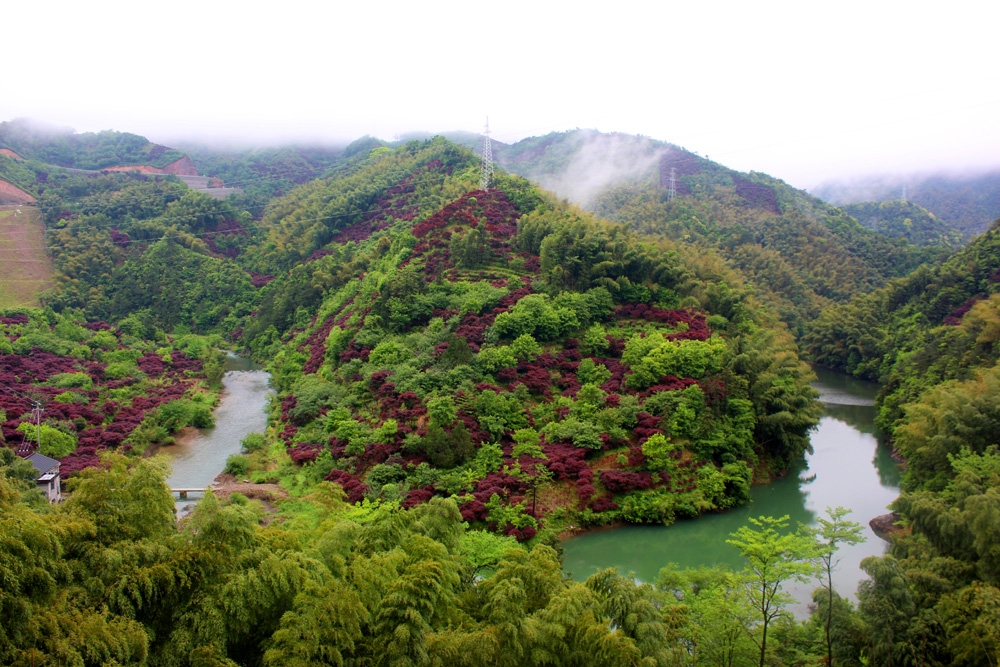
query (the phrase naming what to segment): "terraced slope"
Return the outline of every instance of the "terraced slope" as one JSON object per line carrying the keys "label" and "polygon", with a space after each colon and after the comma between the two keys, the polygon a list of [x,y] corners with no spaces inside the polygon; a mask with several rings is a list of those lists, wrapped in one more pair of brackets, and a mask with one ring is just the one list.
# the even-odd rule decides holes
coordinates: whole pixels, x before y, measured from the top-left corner
{"label": "terraced slope", "polygon": [[31,206],[0,206],[0,308],[39,305],[39,294],[52,286],[53,266],[45,251],[44,228],[39,211]]}

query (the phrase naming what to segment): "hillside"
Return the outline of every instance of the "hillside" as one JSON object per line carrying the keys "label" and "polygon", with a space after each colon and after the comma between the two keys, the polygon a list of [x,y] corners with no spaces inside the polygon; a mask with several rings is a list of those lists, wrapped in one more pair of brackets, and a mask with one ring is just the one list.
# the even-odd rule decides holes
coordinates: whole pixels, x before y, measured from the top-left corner
{"label": "hillside", "polygon": [[[39,310],[7,309],[0,318],[0,377],[5,391],[0,392],[0,415],[3,419],[0,445],[28,452],[35,450],[35,441],[40,441],[40,453],[62,461],[61,475],[64,479],[88,467],[97,466],[100,453],[114,449],[141,454],[147,446],[168,442],[171,435],[187,425],[210,426],[215,395],[207,390],[205,379],[218,390],[222,365],[217,353],[195,337],[152,340],[154,332],[146,331],[135,317],[125,319],[118,328],[102,322],[80,322],[71,314],[61,315]],[[37,400],[42,409],[41,436],[32,409]]]}
{"label": "hillside", "polygon": [[[248,208],[256,201],[251,197],[243,197],[242,189],[225,186],[221,178],[198,175],[198,169],[190,157],[176,150],[157,145],[138,135],[112,131],[78,134],[67,128],[39,127],[25,119],[0,123],[0,203],[33,203],[46,191],[60,186],[59,180],[78,179],[82,176],[94,179],[114,173],[138,173],[151,177],[175,178],[194,190],[220,200],[237,194],[242,201],[236,205]],[[258,201],[257,208],[262,210],[264,201]]]}
{"label": "hillside", "polygon": [[[679,147],[642,137],[580,130],[532,138],[495,150],[501,165],[530,178],[598,214],[648,236],[717,250],[752,284],[762,300],[772,306],[796,334],[826,306],[872,290],[893,277],[902,276],[924,262],[945,256],[949,251],[941,247],[918,248],[902,238],[893,238],[865,229],[846,213],[763,173],[741,174]],[[676,197],[670,199],[671,173]]]}
{"label": "hillside", "polygon": [[958,249],[963,243],[963,236],[959,231],[937,219],[935,215],[917,204],[901,201],[885,201],[883,202],[865,202],[842,205],[843,210],[854,218],[864,227],[891,237],[903,237],[916,246],[939,246]]}
{"label": "hillside", "polygon": [[[86,319],[117,321],[134,313],[153,325],[171,329],[181,325],[203,333],[227,320],[229,329],[238,327],[234,313],[247,314],[253,301],[252,276],[230,262],[249,241],[253,215],[236,207],[238,202],[216,200],[203,193],[191,190],[175,176],[148,175],[136,172],[78,172],[47,168],[31,160],[20,162],[0,156],[0,174],[15,180],[38,194],[37,208],[24,207],[24,215],[41,216],[44,226],[33,250],[37,255],[46,244],[55,269],[53,289],[44,302],[58,310],[80,309]],[[17,275],[18,265],[5,264],[12,276]],[[24,262],[24,258],[11,258],[11,262]]]}
{"label": "hillside", "polygon": [[130,133],[109,131],[77,134],[72,129],[41,126],[30,121],[21,119],[12,121],[0,122],[0,149],[9,149],[23,158],[61,167],[96,170],[119,166],[149,166],[164,173],[189,174],[192,167],[181,152],[149,142],[146,138]]}
{"label": "hillside", "polygon": [[1000,170],[991,170],[984,173],[974,173],[966,175],[938,174],[925,174],[873,176],[849,182],[826,182],[814,189],[813,194],[835,205],[843,205],[864,202],[886,202],[899,200],[905,185],[907,201],[922,207],[935,215],[938,220],[957,230],[967,239],[986,231],[992,221],[1000,216]]}
{"label": "hillside", "polygon": [[935,266],[926,266],[871,293],[826,310],[810,325],[804,339],[806,351],[819,363],[882,383],[883,387],[879,400],[879,424],[890,434],[903,416],[905,405],[914,401],[928,388],[948,380],[968,380],[984,368],[992,366],[998,358],[995,344],[1000,336],[994,322],[1000,282],[1000,229],[995,225],[955,256]]}
{"label": "hillside", "polygon": [[[994,664],[999,563],[997,556],[1000,293],[1000,231],[992,230],[949,259],[892,279],[929,251],[864,230],[848,215],[762,174],[738,174],[688,152],[618,135],[592,145],[594,154],[627,156],[633,140],[653,149],[646,158],[621,157],[631,176],[590,179],[591,206],[619,219],[609,223],[503,170],[484,192],[474,151],[440,138],[388,146],[366,137],[336,156],[290,152],[206,157],[235,174],[286,164],[257,183],[257,196],[217,201],[188,189],[172,175],[45,170],[35,158],[0,155],[0,173],[36,194],[56,274],[43,308],[0,311],[0,610],[0,663],[15,664],[284,665],[288,664],[655,665],[764,662],[753,570],[665,568],[652,583],[604,569],[580,584],[566,577],[553,544],[578,528],[617,523],[666,524],[747,503],[751,483],[782,475],[802,458],[820,410],[791,334],[777,316],[799,323],[810,351],[824,363],[885,382],[879,414],[909,466],[897,508],[906,524],[885,556],[867,559],[856,608],[831,590],[815,595],[810,621],[776,623],[767,643],[773,664],[820,664],[829,650],[841,665],[877,664],[883,654],[906,664]],[[222,346],[240,345],[269,367],[276,391],[266,434],[251,434],[225,468],[250,483],[280,484],[288,493],[273,503],[208,493],[187,520],[178,524],[162,458],[139,456],[188,424],[207,425],[222,370]],[[785,521],[765,516],[729,535],[744,553],[766,552],[799,572],[818,554],[832,567],[837,545],[850,542],[856,526],[831,509],[815,533],[788,533]],[[72,480],[68,501],[50,507],[34,488],[34,470],[15,455],[39,439]],[[511,149],[525,168],[565,175],[586,146],[553,137]],[[663,197],[672,170],[676,198]]]}
{"label": "hillside", "polygon": [[32,207],[0,206],[0,282],[0,309],[23,307],[38,307],[39,295],[45,290],[53,286],[53,266],[46,250],[45,229],[38,210]]}
{"label": "hillside", "polygon": [[354,154],[365,141],[360,140],[347,147],[334,145],[328,146],[289,146],[256,148],[222,147],[192,143],[183,143],[178,146],[192,161],[198,172],[224,181],[228,186],[240,188],[245,195],[243,207],[259,216],[270,199],[285,194],[295,187],[319,177]]}
{"label": "hillside", "polygon": [[[542,529],[557,532],[570,523],[663,522],[745,502],[751,477],[780,471],[800,455],[816,413],[806,369],[795,357],[789,336],[760,310],[718,258],[644,243],[627,231],[545,198],[524,180],[500,175],[496,189],[479,192],[476,155],[440,139],[373,153],[346,174],[308,184],[273,204],[264,218],[255,268],[277,275],[262,291],[260,309],[242,334],[259,357],[270,358],[281,404],[274,421],[291,461],[305,466],[286,484],[314,484],[322,478],[341,484],[352,502],[373,496],[414,506],[437,496],[457,496],[465,519],[526,540]],[[282,472],[258,457],[248,463],[259,480]]]}

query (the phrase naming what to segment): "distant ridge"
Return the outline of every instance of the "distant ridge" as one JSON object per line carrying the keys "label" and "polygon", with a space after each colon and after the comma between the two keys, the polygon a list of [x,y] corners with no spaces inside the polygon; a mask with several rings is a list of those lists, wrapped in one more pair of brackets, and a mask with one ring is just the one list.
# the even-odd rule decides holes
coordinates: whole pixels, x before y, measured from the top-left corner
{"label": "distant ridge", "polygon": [[993,221],[1000,216],[1000,167],[988,171],[965,175],[936,174],[874,175],[847,181],[828,181],[813,189],[812,194],[832,204],[839,206],[864,202],[880,202],[900,201],[906,186],[906,200],[929,211],[938,219],[968,238],[985,232]]}

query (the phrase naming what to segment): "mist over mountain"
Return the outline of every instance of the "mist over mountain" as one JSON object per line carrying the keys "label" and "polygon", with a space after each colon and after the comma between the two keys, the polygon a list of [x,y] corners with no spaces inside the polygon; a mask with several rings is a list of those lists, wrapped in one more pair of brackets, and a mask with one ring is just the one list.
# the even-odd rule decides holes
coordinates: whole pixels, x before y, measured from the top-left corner
{"label": "mist over mountain", "polygon": [[[914,664],[918,650],[932,664],[997,664],[996,601],[1000,599],[996,522],[1000,471],[995,435],[1000,429],[1000,232],[995,228],[962,248],[961,234],[916,202],[886,201],[835,206],[765,173],[735,170],[685,149],[645,137],[577,129],[492,146],[497,169],[487,189],[481,186],[481,134],[401,134],[391,142],[366,135],[346,145],[247,147],[155,143],[125,132],[76,133],[5,122],[0,133],[0,251],[0,580],[0,608],[20,610],[0,623],[0,664],[88,664],[185,665],[388,664],[667,665],[689,663],[697,636],[699,664],[720,663],[706,648],[722,640],[733,664],[836,664]],[[744,505],[760,483],[799,469],[820,413],[807,360],[880,382],[878,421],[908,465],[896,508],[906,525],[885,556],[867,558],[856,608],[822,589],[806,623],[789,619],[765,646],[755,620],[734,621],[733,611],[754,606],[732,570],[705,570],[718,584],[667,566],[653,585],[605,569],[581,584],[571,581],[554,546],[582,527],[669,523]],[[244,481],[206,494],[189,521],[178,523],[163,463],[142,453],[169,446],[188,426],[210,426],[230,349],[266,366],[274,391],[265,432],[250,434],[226,461],[226,477]],[[23,455],[35,451],[60,463],[70,498],[49,508]],[[824,543],[802,536],[790,559],[800,565]],[[224,181],[239,188],[215,197],[191,183]],[[837,602],[835,621],[821,634],[823,610]],[[705,596],[677,583],[692,575]]]}
{"label": "mist over mountain", "polygon": [[[921,263],[942,255],[960,242],[928,216],[918,217],[917,231],[910,240],[902,217],[898,228],[866,229],[843,211],[776,178],[758,172],[742,173],[681,147],[647,137],[580,129],[527,138],[512,144],[493,143],[493,157],[502,168],[525,177],[576,205],[648,236],[717,250],[757,288],[759,296],[773,306],[796,332],[830,302],[842,301],[882,285],[886,280],[904,275]],[[464,145],[481,152],[483,137],[466,133],[459,137]]]}
{"label": "mist over mountain", "polygon": [[863,202],[884,202],[904,199],[905,186],[905,199],[930,211],[941,221],[960,231],[966,238],[983,233],[994,219],[1000,216],[1000,167],[987,171],[971,172],[962,174],[948,173],[894,174],[873,175],[850,180],[825,182],[812,190],[812,194],[837,206]]}

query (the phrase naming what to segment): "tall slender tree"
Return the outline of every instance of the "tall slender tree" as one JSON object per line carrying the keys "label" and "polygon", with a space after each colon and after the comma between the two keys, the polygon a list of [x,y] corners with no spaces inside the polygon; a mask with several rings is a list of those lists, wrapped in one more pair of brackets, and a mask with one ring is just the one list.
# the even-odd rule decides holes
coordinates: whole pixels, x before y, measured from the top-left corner
{"label": "tall slender tree", "polygon": [[733,533],[727,543],[737,547],[747,561],[742,573],[745,590],[755,610],[754,627],[746,628],[748,634],[759,647],[759,667],[764,667],[766,659],[768,630],[772,622],[784,612],[784,607],[792,598],[780,588],[787,581],[806,581],[816,573],[815,559],[817,548],[812,535],[806,530],[787,532],[789,515],[778,518],[764,516],[748,519],[753,526],[743,526]]}
{"label": "tall slender tree", "polygon": [[819,528],[815,529],[818,551],[818,562],[824,579],[823,588],[827,591],[828,601],[824,628],[826,642],[828,667],[833,666],[833,649],[831,631],[834,603],[834,591],[832,579],[832,573],[838,562],[836,554],[840,546],[857,544],[864,541],[862,526],[856,522],[848,521],[843,518],[852,511],[839,506],[835,508],[827,508],[826,513],[828,518],[818,517]]}

